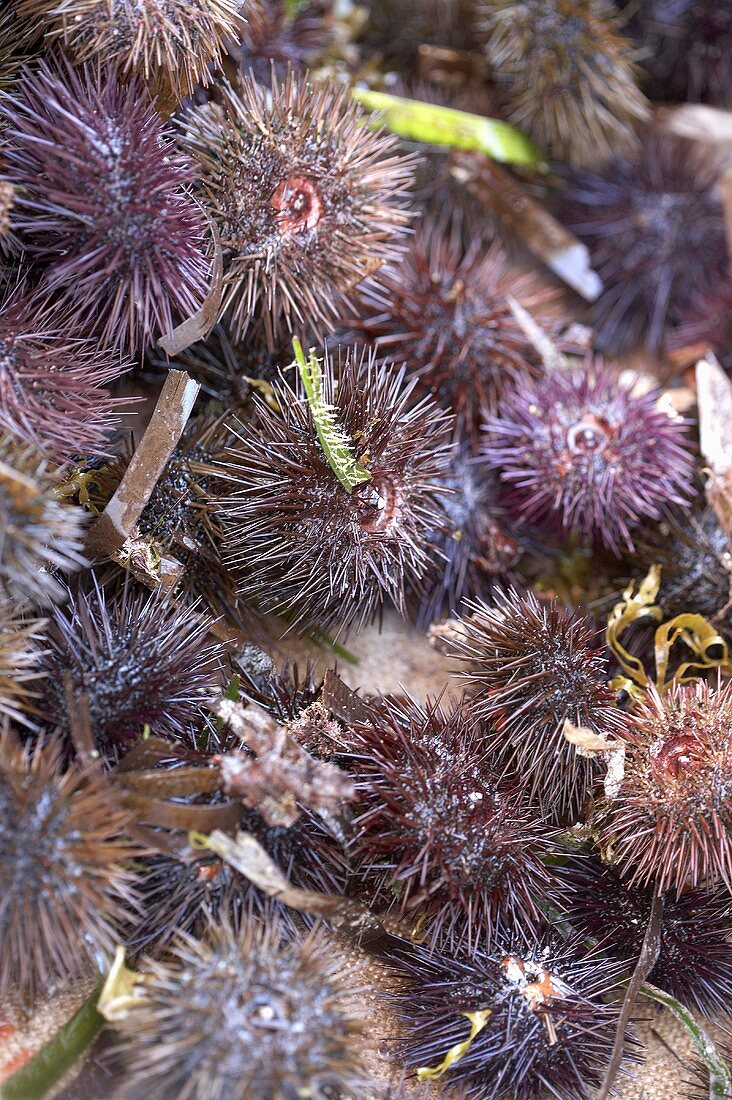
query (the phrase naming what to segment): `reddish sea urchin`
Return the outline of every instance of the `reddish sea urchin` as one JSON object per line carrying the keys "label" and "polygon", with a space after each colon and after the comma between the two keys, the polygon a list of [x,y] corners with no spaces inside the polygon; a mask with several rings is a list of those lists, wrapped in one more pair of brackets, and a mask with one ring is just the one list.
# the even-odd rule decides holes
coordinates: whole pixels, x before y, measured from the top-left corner
{"label": "reddish sea urchin", "polygon": [[187,146],[199,160],[203,174],[199,191],[211,210],[224,249],[224,308],[229,311],[234,338],[240,339],[255,317],[264,324],[272,347],[283,329],[291,333],[306,330],[307,337],[331,328],[350,299],[354,287],[404,250],[400,243],[410,216],[405,204],[412,175],[412,159],[399,154],[397,139],[364,125],[365,117],[346,89],[312,83],[290,72],[282,81],[273,74],[271,91],[252,77],[245,78],[238,89],[224,87],[222,106],[209,104],[188,114],[184,135]]}
{"label": "reddish sea urchin", "polygon": [[41,674],[39,670],[43,621],[27,618],[18,610],[0,598],[0,719],[10,718],[15,722],[32,725],[35,708],[34,703],[39,694],[37,682]]}
{"label": "reddish sea urchin", "polygon": [[136,79],[123,83],[114,67],[98,65],[75,70],[61,57],[23,75],[15,94],[2,96],[2,113],[6,121],[5,174],[16,185],[15,226],[28,250],[46,266],[41,289],[52,298],[53,310],[77,317],[81,331],[92,331],[104,345],[135,353],[200,307],[207,289],[210,263],[206,256],[208,235],[205,217],[189,192],[195,174],[188,158],[178,151],[142,83]]}
{"label": "reddish sea urchin", "polygon": [[237,438],[221,464],[221,473],[231,482],[231,493],[217,501],[225,523],[229,565],[240,579],[243,594],[269,611],[286,612],[297,628],[359,628],[369,621],[388,597],[405,613],[405,584],[417,589],[430,565],[432,549],[427,535],[439,527],[449,451],[449,421],[428,398],[415,404],[403,373],[389,370],[369,356],[349,351],[339,363],[326,356],[323,368],[325,400],[331,403],[339,424],[364,460],[372,478],[349,493],[335,475],[319,442],[311,412],[300,386],[296,392],[283,382],[272,387],[279,412],[260,400],[255,424],[241,424]]}
{"label": "reddish sea urchin", "polygon": [[610,853],[614,865],[634,884],[658,884],[659,889],[712,888],[721,881],[732,890],[732,682],[716,689],[698,680],[693,686],[677,686],[663,698],[652,688],[646,701],[625,717],[624,739],[626,743],[625,776],[618,796],[602,808],[599,821],[601,846]]}
{"label": "reddish sea urchin", "polygon": [[39,23],[48,38],[60,41],[79,63],[103,61],[117,65],[126,78],[133,72],[143,77],[152,89],[178,101],[192,92],[199,83],[206,85],[212,82],[211,69],[220,61],[226,39],[242,34],[247,0],[18,0],[19,14]]}
{"label": "reddish sea urchin", "polygon": [[403,261],[382,270],[377,287],[365,286],[360,317],[353,327],[398,366],[405,362],[410,374],[418,378],[421,391],[431,393],[443,406],[455,413],[459,430],[476,438],[482,409],[494,407],[497,397],[512,380],[542,373],[536,352],[508,305],[507,294],[514,297],[542,324],[553,326],[547,308],[559,298],[558,293],[535,275],[512,272],[506,251],[498,241],[488,246],[484,240],[474,237],[466,249],[461,242],[460,225],[431,220],[420,226]]}
{"label": "reddish sea urchin", "polygon": [[643,519],[658,518],[662,505],[685,503],[690,495],[694,464],[691,450],[685,443],[685,422],[657,408],[657,393],[636,393],[601,361],[587,359],[582,370],[548,373],[539,385],[528,380],[505,394],[496,416],[487,417],[484,455],[516,494],[520,514],[531,522],[544,522],[556,516],[564,528],[600,542],[618,555],[624,547],[633,549],[632,530]]}
{"label": "reddish sea urchin", "polygon": [[0,434],[0,600],[24,599],[35,605],[62,598],[66,591],[53,573],[57,570],[68,572],[76,571],[86,563],[82,553],[87,515],[80,507],[64,504],[56,492],[58,484],[47,461],[33,448],[21,445],[13,439]]}
{"label": "reddish sea urchin", "polygon": [[624,35],[620,12],[609,0],[478,0],[477,9],[487,41],[486,48],[494,79],[503,90],[509,121],[529,132],[541,149],[556,159],[569,161],[573,166],[596,166],[616,155],[631,151],[637,144],[637,128],[648,117],[648,105],[638,86],[639,70],[635,63],[637,50],[632,40]]}
{"label": "reddish sea urchin", "polygon": [[589,727],[601,735],[619,734],[621,715],[615,710],[613,694],[606,684],[607,664],[588,621],[580,615],[567,612],[553,602],[540,604],[534,593],[496,592],[493,607],[480,603],[467,606],[470,613],[460,621],[461,629],[450,645],[451,655],[461,661],[468,686],[471,712],[484,723],[486,749],[492,753],[496,768],[517,777],[532,802],[537,802],[545,814],[572,823],[578,818],[598,776],[597,765],[590,759],[579,755],[563,736],[565,719],[580,727]]}
{"label": "reddish sea urchin", "polygon": [[553,849],[550,831],[534,812],[522,804],[515,785],[495,783],[493,760],[485,745],[480,728],[457,707],[447,710],[433,702],[424,707],[409,697],[404,700],[384,700],[373,708],[373,721],[352,726],[349,734],[352,752],[342,760],[358,780],[356,834],[352,850],[357,884],[372,895],[373,903],[396,909],[402,915],[425,925],[423,934],[432,947],[449,944],[454,950],[489,942],[497,935],[528,935],[541,922],[537,902],[547,897],[550,878],[541,858]]}

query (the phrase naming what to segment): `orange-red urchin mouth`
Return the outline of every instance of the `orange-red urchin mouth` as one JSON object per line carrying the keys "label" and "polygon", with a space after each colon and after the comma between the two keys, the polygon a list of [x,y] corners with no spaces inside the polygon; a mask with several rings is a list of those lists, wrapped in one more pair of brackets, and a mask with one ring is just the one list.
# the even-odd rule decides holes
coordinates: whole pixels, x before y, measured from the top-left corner
{"label": "orange-red urchin mouth", "polygon": [[269,201],[276,212],[279,229],[286,234],[305,229],[315,229],[323,215],[323,204],[321,196],[315,183],[307,177],[290,176],[279,184]]}

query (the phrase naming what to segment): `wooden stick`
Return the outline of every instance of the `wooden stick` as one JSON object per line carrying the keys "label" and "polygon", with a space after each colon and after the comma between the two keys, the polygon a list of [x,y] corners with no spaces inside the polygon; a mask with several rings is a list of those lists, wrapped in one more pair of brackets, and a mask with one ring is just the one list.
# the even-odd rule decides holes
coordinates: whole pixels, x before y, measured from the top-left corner
{"label": "wooden stick", "polygon": [[103,512],[90,529],[87,540],[87,552],[94,557],[115,557],[122,551],[128,540],[134,538],[136,525],[174,449],[181,437],[193,408],[200,386],[186,372],[171,370],[168,374],[149,424],[116,491]]}
{"label": "wooden stick", "polygon": [[452,174],[487,207],[555,274],[587,301],[595,301],[602,291],[602,282],[590,265],[589,250],[579,241],[539,203],[528,196],[514,178],[496,163],[474,153],[454,153]]}

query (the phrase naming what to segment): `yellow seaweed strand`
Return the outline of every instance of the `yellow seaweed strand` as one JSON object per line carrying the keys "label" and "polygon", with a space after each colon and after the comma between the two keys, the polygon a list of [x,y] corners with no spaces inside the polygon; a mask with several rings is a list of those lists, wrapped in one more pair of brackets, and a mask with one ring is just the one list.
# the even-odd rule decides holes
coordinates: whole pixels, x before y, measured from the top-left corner
{"label": "yellow seaweed strand", "polygon": [[467,1038],[450,1049],[441,1063],[434,1067],[424,1067],[417,1070],[417,1079],[422,1080],[440,1080],[447,1070],[465,1056],[476,1037],[485,1027],[491,1014],[491,1010],[485,1009],[461,1014],[471,1023],[470,1033]]}

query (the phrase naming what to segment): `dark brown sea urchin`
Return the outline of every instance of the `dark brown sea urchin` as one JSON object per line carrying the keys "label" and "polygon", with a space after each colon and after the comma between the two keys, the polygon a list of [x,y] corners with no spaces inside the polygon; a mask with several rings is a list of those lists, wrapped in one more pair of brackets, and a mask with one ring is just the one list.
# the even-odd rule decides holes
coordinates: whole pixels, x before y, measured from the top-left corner
{"label": "dark brown sea urchin", "polygon": [[405,202],[413,169],[409,158],[399,154],[396,138],[364,126],[365,116],[343,88],[311,84],[305,76],[289,73],[282,81],[273,74],[271,91],[249,76],[238,87],[224,86],[222,105],[207,105],[190,113],[185,120],[185,142],[200,163],[203,178],[198,191],[211,211],[221,239],[225,271],[224,308],[229,311],[234,337],[240,338],[255,318],[263,322],[272,345],[282,331],[305,332],[306,338],[332,328],[358,284],[404,250],[400,242],[410,216]]}

